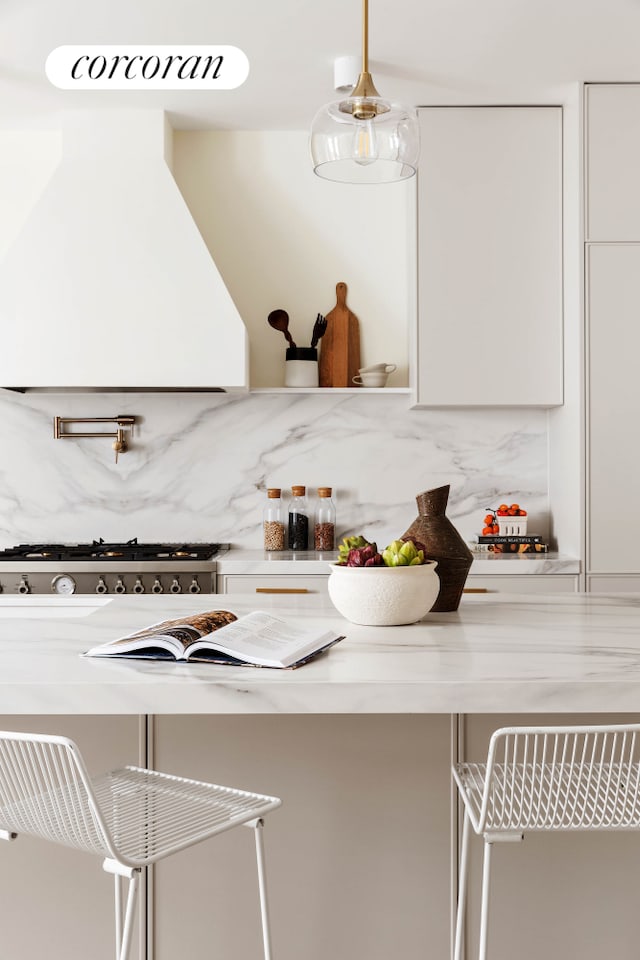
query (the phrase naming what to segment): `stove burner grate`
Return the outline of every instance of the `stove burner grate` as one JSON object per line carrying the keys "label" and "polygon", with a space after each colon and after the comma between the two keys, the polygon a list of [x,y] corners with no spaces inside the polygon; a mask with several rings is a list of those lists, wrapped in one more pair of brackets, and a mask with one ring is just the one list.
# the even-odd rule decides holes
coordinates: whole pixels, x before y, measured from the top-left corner
{"label": "stove burner grate", "polygon": [[101,538],[89,544],[20,544],[0,551],[0,561],[21,559],[30,561],[43,560],[115,560],[149,561],[160,560],[211,560],[219,551],[222,545],[214,543],[139,543],[137,538],[121,543],[108,543]]}

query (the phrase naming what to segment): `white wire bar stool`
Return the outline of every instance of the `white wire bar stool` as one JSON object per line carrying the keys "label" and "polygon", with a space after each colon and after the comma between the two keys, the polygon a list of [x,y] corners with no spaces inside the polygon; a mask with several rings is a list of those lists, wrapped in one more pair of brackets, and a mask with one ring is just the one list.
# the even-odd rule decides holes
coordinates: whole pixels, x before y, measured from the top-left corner
{"label": "white wire bar stool", "polygon": [[507,727],[496,730],[490,740],[486,763],[464,762],[454,765],[452,773],[465,809],[460,858],[458,902],[454,952],[454,960],[461,960],[464,933],[470,829],[484,838],[479,947],[479,960],[487,960],[488,943],[492,845],[497,842],[521,841],[527,831],[632,831],[640,828],[640,725]]}
{"label": "white wire bar stool", "polygon": [[[131,944],[140,869],[240,824],[254,828],[264,957],[271,960],[264,851],[262,831],[264,815],[281,805],[277,798],[129,766],[90,778],[76,743],[65,737],[0,731],[0,839],[14,840],[21,832],[104,857],[103,868],[115,877],[116,960],[127,960]],[[129,881],[125,904],[123,880]]]}

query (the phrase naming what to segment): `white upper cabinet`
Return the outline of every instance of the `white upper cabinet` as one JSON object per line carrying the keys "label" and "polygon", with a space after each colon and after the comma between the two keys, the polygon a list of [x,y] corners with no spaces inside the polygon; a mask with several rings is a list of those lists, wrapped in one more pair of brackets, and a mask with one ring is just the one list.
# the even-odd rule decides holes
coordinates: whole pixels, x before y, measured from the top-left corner
{"label": "white upper cabinet", "polygon": [[560,107],[432,107],[420,109],[422,148],[418,184],[418,322],[416,406],[555,406],[563,403],[562,242],[562,112]]}
{"label": "white upper cabinet", "polygon": [[590,84],[585,87],[586,116],[585,121],[586,214],[585,221],[586,239],[594,241],[640,241],[640,193],[639,182],[640,160],[640,84]]}

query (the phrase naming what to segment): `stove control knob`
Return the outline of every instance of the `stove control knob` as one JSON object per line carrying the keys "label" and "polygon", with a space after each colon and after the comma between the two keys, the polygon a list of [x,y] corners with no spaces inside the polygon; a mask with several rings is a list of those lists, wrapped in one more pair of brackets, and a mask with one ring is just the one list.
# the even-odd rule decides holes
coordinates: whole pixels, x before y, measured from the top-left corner
{"label": "stove control knob", "polygon": [[51,583],[51,588],[52,592],[61,595],[73,595],[76,591],[76,583],[73,577],[66,574],[62,574],[54,577]]}
{"label": "stove control knob", "polygon": [[103,577],[99,577],[99,579],[95,589],[95,592],[99,594],[104,594],[108,592],[108,588],[105,582]]}
{"label": "stove control knob", "polygon": [[174,577],[170,587],[170,592],[173,594],[182,593],[182,588],[178,577]]}
{"label": "stove control knob", "polygon": [[145,589],[143,584],[139,577],[137,577],[133,589],[134,594],[140,594],[144,593]]}
{"label": "stove control knob", "polygon": [[196,577],[195,576],[192,580],[188,590],[189,593],[194,594],[201,592],[200,586]]}
{"label": "stove control knob", "polygon": [[118,594],[122,594],[126,592],[126,587],[121,578],[118,578],[114,590]]}
{"label": "stove control knob", "polygon": [[31,591],[31,589],[26,576],[23,576],[20,583],[18,587],[18,594],[29,594]]}
{"label": "stove control knob", "polygon": [[163,592],[163,587],[159,579],[157,577],[153,584],[151,590],[153,594],[159,594]]}

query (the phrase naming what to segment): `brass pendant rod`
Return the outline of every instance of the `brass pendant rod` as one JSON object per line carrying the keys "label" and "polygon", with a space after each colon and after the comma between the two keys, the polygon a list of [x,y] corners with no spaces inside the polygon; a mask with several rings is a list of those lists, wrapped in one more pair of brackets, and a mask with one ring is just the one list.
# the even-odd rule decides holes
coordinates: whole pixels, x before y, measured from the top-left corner
{"label": "brass pendant rod", "polygon": [[363,0],[363,15],[362,38],[362,73],[369,73],[368,60],[368,0]]}
{"label": "brass pendant rod", "polygon": [[387,112],[389,108],[386,104],[374,104],[373,100],[378,99],[380,95],[377,90],[368,69],[368,0],[363,0],[363,29],[362,70],[348,100],[342,102],[340,106],[341,111],[352,114],[356,120],[371,120],[380,113]]}

